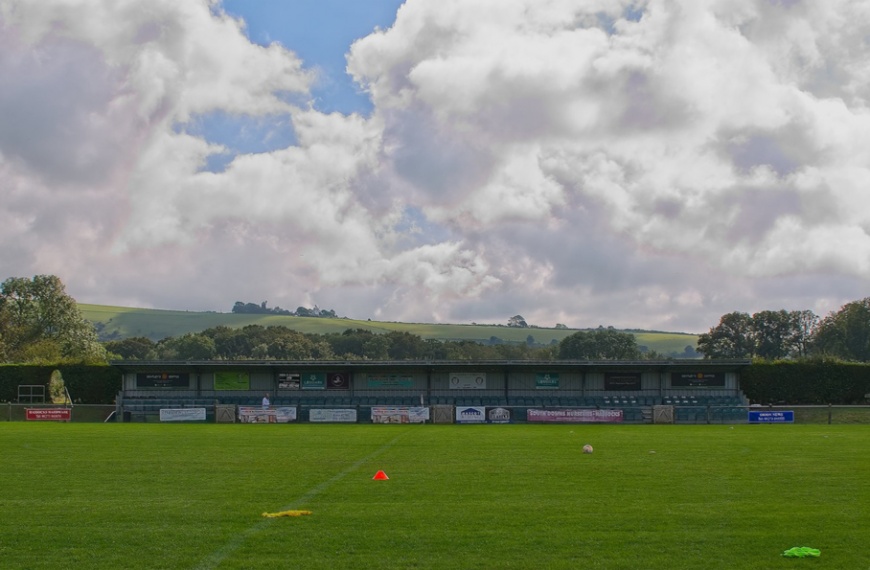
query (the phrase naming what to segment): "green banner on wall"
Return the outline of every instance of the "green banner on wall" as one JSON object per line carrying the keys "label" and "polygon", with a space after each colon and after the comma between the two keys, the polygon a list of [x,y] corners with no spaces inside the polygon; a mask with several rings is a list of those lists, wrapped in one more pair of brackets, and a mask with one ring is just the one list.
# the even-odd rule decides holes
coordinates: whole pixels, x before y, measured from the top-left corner
{"label": "green banner on wall", "polygon": [[228,391],[235,390],[250,390],[250,378],[248,372],[215,372],[215,390],[224,390]]}
{"label": "green banner on wall", "polygon": [[536,373],[535,378],[535,389],[559,389],[559,377],[558,373]]}
{"label": "green banner on wall", "polygon": [[306,372],[301,374],[301,388],[304,390],[326,390],[326,374],[323,372]]}

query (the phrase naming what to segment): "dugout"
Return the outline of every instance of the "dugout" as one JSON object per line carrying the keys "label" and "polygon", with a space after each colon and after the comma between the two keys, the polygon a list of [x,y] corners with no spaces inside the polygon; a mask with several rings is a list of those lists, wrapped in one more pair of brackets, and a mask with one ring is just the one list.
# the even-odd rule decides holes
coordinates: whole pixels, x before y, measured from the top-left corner
{"label": "dugout", "polygon": [[358,421],[369,421],[368,410],[374,406],[473,406],[512,408],[517,419],[529,408],[618,408],[626,410],[628,421],[653,421],[653,406],[691,407],[694,418],[700,420],[700,410],[712,403],[718,406],[744,406],[748,404],[740,389],[740,372],[752,362],[743,360],[588,361],[551,361],[114,361],[110,364],[122,374],[122,389],[118,396],[118,416],[130,421],[153,419],[164,408],[206,408],[207,420],[215,421],[216,414],[230,406],[258,406],[264,394],[269,393],[272,406],[292,406],[298,410],[298,421],[308,421],[311,410],[332,409],[356,409]]}

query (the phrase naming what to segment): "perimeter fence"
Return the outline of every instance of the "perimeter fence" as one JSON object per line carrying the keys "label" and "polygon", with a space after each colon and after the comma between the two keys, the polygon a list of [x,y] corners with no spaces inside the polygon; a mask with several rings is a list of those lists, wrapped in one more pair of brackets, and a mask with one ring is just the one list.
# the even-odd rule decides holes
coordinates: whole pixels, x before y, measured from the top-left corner
{"label": "perimeter fence", "polygon": [[[33,419],[35,411],[50,410],[40,415],[47,418],[56,417],[66,418],[68,414],[69,419],[61,419],[56,421],[89,422],[104,422],[113,420],[116,409],[116,405],[82,404],[76,404],[72,406],[45,404],[30,404],[6,403],[0,405],[0,422],[23,421]],[[29,409],[31,413],[27,414]]]}
{"label": "perimeter fence", "polygon": [[[683,406],[641,406],[597,409],[548,406],[533,407],[523,406],[441,406],[427,406],[429,422],[442,423],[566,423],[675,424],[680,425],[773,423],[818,424],[870,424],[870,405],[853,405]],[[228,421],[239,421],[239,407],[207,402],[167,403],[140,404],[135,407],[79,404],[72,406],[45,404],[0,403],[0,422],[30,421],[107,422],[161,423],[161,410],[204,410],[205,422]],[[384,406],[318,406],[296,405],[293,409],[293,423],[323,422],[337,421],[355,423],[370,423],[376,420],[372,410],[382,410]],[[413,408],[408,406],[386,406],[397,410]],[[352,415],[336,413],[354,411]]]}

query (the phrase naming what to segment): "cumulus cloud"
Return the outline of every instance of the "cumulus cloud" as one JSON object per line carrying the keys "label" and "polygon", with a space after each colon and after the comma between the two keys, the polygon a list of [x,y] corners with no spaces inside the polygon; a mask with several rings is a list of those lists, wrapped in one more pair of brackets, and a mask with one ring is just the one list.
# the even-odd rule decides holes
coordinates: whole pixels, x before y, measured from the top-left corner
{"label": "cumulus cloud", "polygon": [[[484,159],[447,161],[451,169],[426,174],[427,182],[418,183],[419,169],[404,175],[425,192],[426,214],[435,219],[473,230],[484,243],[525,219],[541,237],[507,240],[486,252],[517,250],[508,258],[537,260],[522,271],[552,276],[550,281],[515,285],[538,293],[570,271],[562,248],[574,244],[578,282],[557,290],[568,306],[572,292],[587,298],[601,276],[580,276],[597,257],[614,261],[603,269],[613,288],[591,295],[596,301],[636,295],[630,309],[663,322],[691,322],[673,315],[680,310],[712,312],[719,288],[751,286],[756,278],[779,280],[785,292],[795,275],[834,274],[864,281],[870,277],[865,188],[870,176],[864,152],[870,116],[865,100],[868,72],[865,41],[867,8],[860,2],[838,2],[822,6],[803,2],[659,2],[585,3],[477,2],[473,8],[458,1],[434,4],[409,2],[399,11],[394,27],[360,40],[352,47],[349,69],[372,96],[377,113],[386,121],[386,146],[400,166],[406,156],[433,155],[436,162],[456,152],[453,140],[461,139],[462,156],[480,154]],[[766,300],[728,292],[735,307],[756,308]],[[676,266],[669,276],[640,270],[654,260],[658,266]],[[807,297],[785,295],[769,302],[807,303]],[[601,313],[598,319],[607,322],[606,313],[578,305],[573,314]],[[712,280],[692,276],[692,270],[717,277]],[[601,217],[591,226],[583,212]]]}
{"label": "cumulus cloud", "polygon": [[[870,270],[869,146],[870,8],[858,0],[827,2],[748,0],[482,0],[406,1],[388,29],[377,30],[348,47],[348,72],[372,100],[370,116],[321,113],[309,93],[318,76],[289,46],[252,44],[242,21],[226,14],[216,0],[133,2],[0,0],[0,263],[10,275],[57,273],[81,301],[226,311],[236,300],[328,306],[350,316],[395,319],[500,322],[519,312],[534,324],[607,325],[700,331],[713,326],[725,311],[808,308],[823,313],[864,294]],[[293,145],[238,156],[200,132],[197,122],[215,113],[293,128]],[[208,169],[209,159],[227,154],[225,169]]]}

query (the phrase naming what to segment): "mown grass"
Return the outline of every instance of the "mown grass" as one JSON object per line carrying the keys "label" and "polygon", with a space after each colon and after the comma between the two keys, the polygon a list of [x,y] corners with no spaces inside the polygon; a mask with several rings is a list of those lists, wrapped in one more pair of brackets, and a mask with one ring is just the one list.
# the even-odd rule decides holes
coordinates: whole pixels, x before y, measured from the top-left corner
{"label": "mown grass", "polygon": [[[493,426],[48,424],[0,423],[0,476],[3,482],[0,524],[0,559],[4,568],[517,568],[722,568],[869,568],[867,549],[870,457],[868,426],[789,425],[731,426]],[[821,548],[821,559],[797,561],[780,557],[792,545]],[[308,508],[310,517],[267,519],[261,513]],[[390,481],[371,480],[379,468],[389,475]],[[596,446],[591,456],[579,452],[585,442]]]}
{"label": "mown grass", "polygon": [[[348,319],[335,319],[269,315],[142,309],[99,305],[79,304],[83,316],[100,327],[101,334],[105,336],[115,335],[119,338],[142,336],[156,340],[198,332],[217,326],[240,328],[248,325],[283,326],[305,333],[323,334],[341,333],[348,329],[362,329],[380,333],[395,331],[412,333],[426,339],[487,341],[494,336],[506,342],[524,343],[531,334],[536,344],[543,345],[560,340],[578,331],[571,329],[539,328],[512,328],[507,326],[384,322]],[[679,333],[651,332],[635,333],[638,344],[663,354],[683,352],[686,346],[696,346],[698,335]]]}

